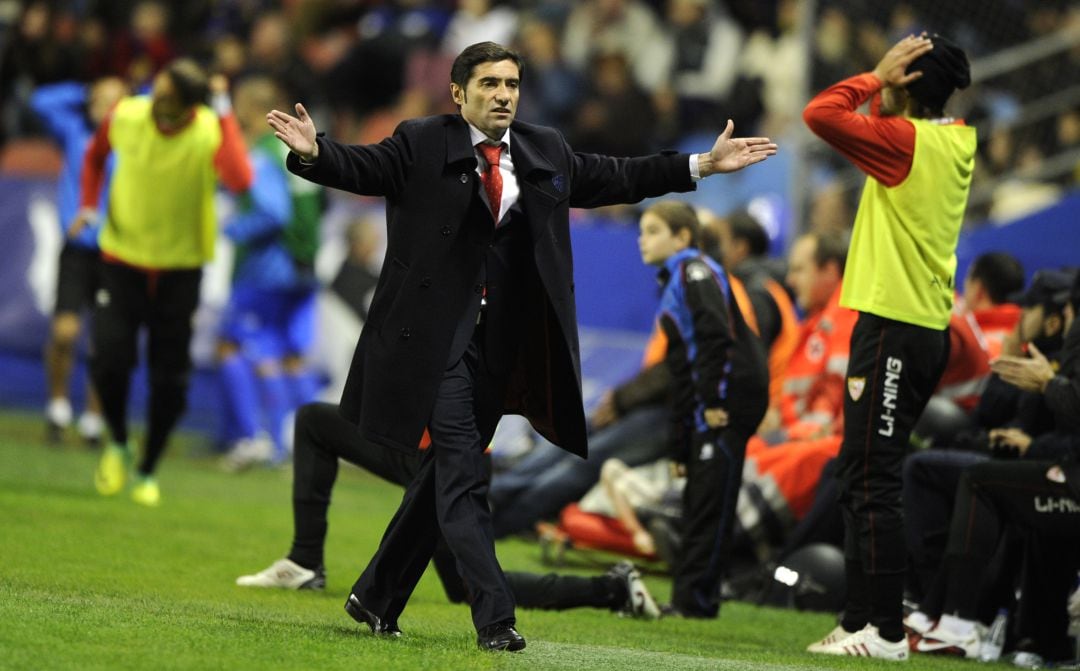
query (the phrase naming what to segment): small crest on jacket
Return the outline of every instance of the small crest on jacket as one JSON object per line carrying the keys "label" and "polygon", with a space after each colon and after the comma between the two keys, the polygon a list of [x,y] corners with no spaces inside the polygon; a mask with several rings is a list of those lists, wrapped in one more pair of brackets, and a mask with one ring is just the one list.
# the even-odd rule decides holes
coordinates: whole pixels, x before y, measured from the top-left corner
{"label": "small crest on jacket", "polygon": [[555,189],[558,193],[562,193],[565,191],[566,183],[564,175],[560,174],[557,174],[552,177],[551,181]]}
{"label": "small crest on jacket", "polygon": [[847,377],[847,384],[848,392],[853,401],[858,401],[861,397],[865,389],[866,380],[865,377]]}
{"label": "small crest on jacket", "polygon": [[704,263],[695,261],[690,263],[686,267],[686,279],[689,281],[702,281],[710,278],[712,275],[711,269]]}

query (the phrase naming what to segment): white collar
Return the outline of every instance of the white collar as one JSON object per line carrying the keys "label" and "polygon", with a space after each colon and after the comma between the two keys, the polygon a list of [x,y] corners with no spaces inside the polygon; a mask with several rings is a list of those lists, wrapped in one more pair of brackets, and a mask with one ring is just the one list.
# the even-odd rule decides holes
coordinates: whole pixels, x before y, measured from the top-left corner
{"label": "white collar", "polygon": [[[474,147],[478,144],[484,143],[493,145],[493,141],[485,134],[467,121],[470,135],[471,143]],[[499,141],[506,145],[505,153],[509,154],[510,150],[510,137],[509,128]]]}

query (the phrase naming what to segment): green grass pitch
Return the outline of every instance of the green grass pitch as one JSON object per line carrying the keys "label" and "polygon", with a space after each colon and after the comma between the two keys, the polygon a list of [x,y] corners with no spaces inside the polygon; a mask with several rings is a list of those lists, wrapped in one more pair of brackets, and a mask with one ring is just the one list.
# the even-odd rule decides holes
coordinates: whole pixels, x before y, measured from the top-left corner
{"label": "green grass pitch", "polygon": [[[97,453],[78,446],[48,447],[43,442],[43,425],[37,416],[0,412],[0,669],[260,669],[318,670],[519,669],[601,670],[704,669],[783,671],[794,669],[894,669],[895,663],[819,657],[802,652],[806,645],[832,629],[833,617],[729,603],[716,621],[636,621],[599,610],[556,612],[518,610],[518,624],[529,645],[521,654],[495,654],[478,651],[467,607],[448,604],[432,571],[425,574],[400,622],[405,637],[397,640],[375,639],[341,609],[350,585],[370,557],[402,492],[352,468],[344,469],[334,494],[327,551],[328,586],[324,593],[270,591],[235,587],[236,576],[262,569],[286,552],[291,533],[290,471],[256,471],[233,477],[218,471],[214,460],[199,453],[197,437],[181,435],[175,441],[160,470],[163,504],[158,510],[136,506],[124,493],[108,500],[97,495],[91,481]],[[536,545],[517,540],[498,543],[498,552],[505,569],[544,571]],[[972,669],[971,662],[913,657],[907,669]],[[646,580],[661,602],[669,597],[670,581],[652,576]]]}

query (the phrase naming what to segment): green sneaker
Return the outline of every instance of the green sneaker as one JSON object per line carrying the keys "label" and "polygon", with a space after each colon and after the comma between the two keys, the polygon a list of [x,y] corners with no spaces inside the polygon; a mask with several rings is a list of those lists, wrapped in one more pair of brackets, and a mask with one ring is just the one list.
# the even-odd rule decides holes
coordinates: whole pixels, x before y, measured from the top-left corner
{"label": "green sneaker", "polygon": [[159,486],[155,478],[151,476],[143,476],[139,475],[131,493],[131,497],[134,502],[147,507],[155,507],[159,505],[161,497]]}
{"label": "green sneaker", "polygon": [[131,452],[129,448],[115,443],[110,443],[104,450],[94,475],[95,486],[100,495],[111,496],[116,494],[122,490],[125,484],[128,468],[131,462]]}

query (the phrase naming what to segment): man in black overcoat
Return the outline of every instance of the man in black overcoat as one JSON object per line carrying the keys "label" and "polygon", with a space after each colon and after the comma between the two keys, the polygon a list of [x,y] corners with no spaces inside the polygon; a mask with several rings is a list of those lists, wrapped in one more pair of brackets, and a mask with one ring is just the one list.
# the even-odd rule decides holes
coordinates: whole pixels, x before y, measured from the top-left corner
{"label": "man in black overcoat", "polygon": [[273,109],[267,118],[277,137],[290,148],[289,170],[318,184],[387,199],[388,242],[385,260],[340,404],[343,414],[357,425],[362,440],[406,451],[416,450],[427,428],[432,444],[373,558],[353,587],[345,609],[377,634],[399,635],[397,620],[431,556],[440,531],[452,551],[467,587],[481,649],[520,651],[526,642],[515,630],[514,601],[495,555],[482,454],[503,414],[523,414],[544,437],[583,458],[587,455],[569,227],[569,208],[602,206],[692,190],[696,179],[743,168],[776,153],[768,138],[733,138],[731,121],[710,152],[693,155],[670,153],[638,158],[620,158],[574,153],[557,130],[514,121],[523,66],[517,54],[489,41],[465,48],[452,65],[450,91],[461,113],[404,121],[389,138],[371,146],[344,145],[320,136],[302,104],[296,104],[296,117]]}

